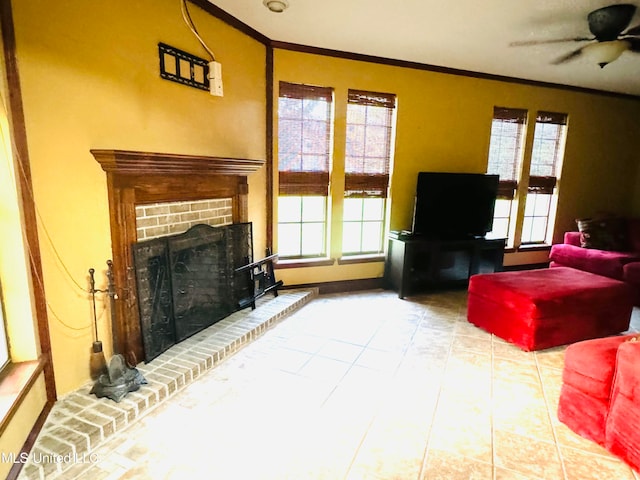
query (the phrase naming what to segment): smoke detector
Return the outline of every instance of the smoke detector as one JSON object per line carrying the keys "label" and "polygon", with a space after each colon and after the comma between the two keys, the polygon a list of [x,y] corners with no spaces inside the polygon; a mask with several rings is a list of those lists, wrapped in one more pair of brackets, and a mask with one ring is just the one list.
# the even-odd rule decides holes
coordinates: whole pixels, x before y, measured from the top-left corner
{"label": "smoke detector", "polygon": [[263,4],[271,11],[277,13],[281,13],[289,7],[289,2],[286,0],[263,0]]}

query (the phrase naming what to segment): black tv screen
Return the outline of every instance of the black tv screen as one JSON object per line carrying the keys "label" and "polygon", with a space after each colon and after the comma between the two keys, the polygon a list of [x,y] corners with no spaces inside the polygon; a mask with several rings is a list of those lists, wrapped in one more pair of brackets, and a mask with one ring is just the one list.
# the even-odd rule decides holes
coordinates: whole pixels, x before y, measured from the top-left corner
{"label": "black tv screen", "polygon": [[483,236],[492,229],[494,211],[499,179],[498,175],[462,173],[427,172],[419,172],[417,182],[413,223],[413,234],[445,238],[464,238],[472,236]]}

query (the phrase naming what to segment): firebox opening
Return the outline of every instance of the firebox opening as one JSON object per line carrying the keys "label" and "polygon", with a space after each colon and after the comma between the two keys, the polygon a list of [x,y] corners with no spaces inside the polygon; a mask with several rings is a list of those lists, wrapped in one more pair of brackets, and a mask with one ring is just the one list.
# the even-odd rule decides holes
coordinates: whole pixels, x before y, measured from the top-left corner
{"label": "firebox opening", "polygon": [[246,299],[253,296],[252,280],[248,271],[242,267],[253,262],[252,230],[251,223],[238,223],[217,228],[202,224],[194,226],[184,233],[137,242],[133,247],[140,319],[145,357],[147,363],[170,347],[224,318],[247,304]]}

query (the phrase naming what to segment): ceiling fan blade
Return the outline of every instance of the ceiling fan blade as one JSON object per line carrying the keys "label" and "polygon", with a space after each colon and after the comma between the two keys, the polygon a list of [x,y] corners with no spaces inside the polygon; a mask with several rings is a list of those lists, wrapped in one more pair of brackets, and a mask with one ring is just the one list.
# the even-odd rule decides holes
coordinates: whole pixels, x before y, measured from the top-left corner
{"label": "ceiling fan blade", "polygon": [[640,25],[637,25],[624,32],[623,35],[637,36],[640,36]]}
{"label": "ceiling fan blade", "polygon": [[581,47],[581,48],[574,50],[571,52],[558,58],[551,62],[552,65],[558,65],[572,60],[578,57],[582,54],[584,47]]}
{"label": "ceiling fan blade", "polygon": [[510,42],[509,46],[519,47],[520,46],[530,46],[544,44],[560,43],[569,42],[574,42],[591,41],[596,39],[593,37],[576,37],[574,38],[553,39],[547,40],[536,40],[520,41]]}
{"label": "ceiling fan blade", "polygon": [[636,6],[631,4],[616,4],[598,9],[589,13],[587,18],[589,26],[589,29],[598,41],[610,41],[615,40],[630,23],[636,10]]}

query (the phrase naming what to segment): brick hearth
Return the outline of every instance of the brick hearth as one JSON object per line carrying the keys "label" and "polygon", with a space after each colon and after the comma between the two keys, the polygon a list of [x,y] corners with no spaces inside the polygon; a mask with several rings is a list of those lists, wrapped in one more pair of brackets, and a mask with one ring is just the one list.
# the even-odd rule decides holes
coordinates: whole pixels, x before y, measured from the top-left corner
{"label": "brick hearth", "polygon": [[[270,327],[317,296],[317,289],[303,290],[285,290],[277,297],[267,296],[259,299],[255,310],[246,309],[234,313],[204,330],[174,346],[147,364],[142,364],[137,367],[149,383],[136,392],[129,393],[120,403],[105,398],[99,399],[89,393],[93,383],[88,383],[78,390],[58,400],[52,410],[20,475],[20,479],[47,479],[62,478],[71,473],[74,463],[89,462],[91,453],[109,438],[129,425],[247,344],[261,335]],[[41,461],[37,459],[69,456],[61,461]]]}

